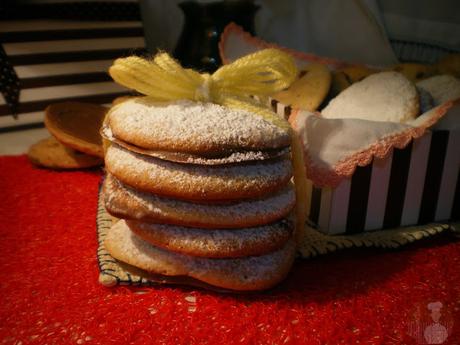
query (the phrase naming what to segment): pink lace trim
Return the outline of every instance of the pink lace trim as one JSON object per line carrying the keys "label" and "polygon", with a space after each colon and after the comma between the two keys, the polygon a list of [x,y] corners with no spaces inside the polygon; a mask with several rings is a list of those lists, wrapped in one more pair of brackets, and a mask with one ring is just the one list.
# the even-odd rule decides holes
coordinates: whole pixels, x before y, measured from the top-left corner
{"label": "pink lace trim", "polygon": [[[350,177],[358,166],[365,166],[371,163],[374,157],[381,159],[385,158],[392,153],[393,148],[401,149],[405,147],[414,139],[421,137],[427,129],[436,123],[446,114],[449,109],[455,105],[460,105],[460,99],[447,102],[443,104],[435,111],[434,115],[429,118],[423,123],[416,127],[409,128],[397,133],[393,133],[380,139],[366,148],[349,156],[344,158],[329,169],[316,166],[310,157],[307,143],[302,141],[304,152],[304,156],[308,178],[312,181],[315,186],[322,187],[335,187],[344,179]],[[296,128],[296,121],[299,111],[298,109],[291,114],[289,121],[295,130]]]}

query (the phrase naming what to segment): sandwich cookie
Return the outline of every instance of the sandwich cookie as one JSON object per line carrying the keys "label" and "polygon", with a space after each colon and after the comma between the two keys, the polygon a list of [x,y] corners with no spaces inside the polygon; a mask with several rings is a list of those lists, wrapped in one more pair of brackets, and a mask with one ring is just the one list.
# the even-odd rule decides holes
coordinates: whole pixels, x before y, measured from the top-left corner
{"label": "sandwich cookie", "polygon": [[139,147],[117,139],[112,135],[112,131],[108,126],[104,126],[101,130],[101,134],[103,138],[124,148],[129,151],[177,163],[204,165],[218,165],[239,163],[243,162],[258,161],[277,158],[286,155],[290,152],[290,148],[287,148],[259,151],[235,151],[231,153],[227,152],[222,155],[215,155],[212,157],[208,157],[190,153],[143,149]]}
{"label": "sandwich cookie", "polygon": [[168,251],[152,245],[141,239],[128,228],[125,221],[121,220],[113,226],[108,233],[104,243],[107,250],[115,259],[146,271],[167,276],[188,276],[214,286],[236,291],[247,291],[268,289],[283,280],[288,273],[295,257],[295,245],[293,240],[288,240],[282,248],[276,251],[259,256],[250,256],[241,258],[218,259],[197,257]]}
{"label": "sandwich cookie", "polygon": [[292,183],[288,184],[278,192],[259,199],[241,200],[229,203],[193,203],[176,199],[162,197],[149,193],[141,192],[123,184],[111,175],[108,174],[103,184],[103,191],[105,207],[110,214],[119,218],[130,219],[148,222],[171,224],[192,227],[211,228],[240,228],[258,226],[274,222],[287,216],[295,206],[295,193]]}
{"label": "sandwich cookie", "polygon": [[277,250],[284,246],[291,236],[293,229],[293,222],[286,219],[277,222],[261,226],[248,228],[236,229],[207,229],[193,228],[174,225],[148,223],[130,220],[126,220],[127,226],[143,240],[155,246],[175,252],[193,256],[215,258],[233,258],[263,255]]}
{"label": "sandwich cookie", "polygon": [[400,73],[391,71],[372,74],[361,81],[353,84],[346,89],[333,99],[330,102],[322,111],[322,116],[326,118],[356,118],[374,121],[405,122],[414,119],[419,113],[420,108],[419,103],[419,97],[415,86],[405,77]]}
{"label": "sandwich cookie", "polygon": [[135,98],[126,101],[112,108],[108,116],[107,124],[110,128],[114,138],[143,149],[196,154],[201,157],[219,157],[236,152],[257,150],[255,151],[275,150],[289,147],[290,143],[289,133],[259,116],[246,110],[230,108],[216,104],[195,102],[184,100],[167,103],[161,103],[152,101],[147,98]]}
{"label": "sandwich cookie", "polygon": [[107,149],[105,160],[106,169],[119,180],[132,187],[139,190],[165,196],[188,200],[231,200],[249,198],[257,198],[279,190],[289,181],[292,175],[292,167],[290,159],[286,157],[272,160],[242,164],[209,166],[175,163],[135,153],[114,144]]}

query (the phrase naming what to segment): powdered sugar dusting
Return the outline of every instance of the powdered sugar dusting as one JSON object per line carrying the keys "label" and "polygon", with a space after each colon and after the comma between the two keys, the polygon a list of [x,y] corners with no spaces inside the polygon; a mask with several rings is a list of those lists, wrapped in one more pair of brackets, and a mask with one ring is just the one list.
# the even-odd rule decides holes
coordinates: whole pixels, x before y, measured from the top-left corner
{"label": "powdered sugar dusting", "polygon": [[[186,163],[195,164],[205,164],[214,165],[223,164],[236,163],[259,160],[260,161],[265,160],[272,157],[265,152],[261,151],[248,151],[244,152],[233,152],[227,157],[211,159],[207,158],[203,158],[192,156],[187,157]],[[277,154],[277,156],[281,156],[289,153],[289,148],[280,150]]]}
{"label": "powdered sugar dusting", "polygon": [[134,221],[125,221],[129,228],[136,233],[140,232],[141,237],[156,245],[170,250],[188,253],[192,255],[208,257],[238,257],[252,255],[259,255],[270,252],[280,248],[289,238],[292,232],[292,223],[285,219],[274,223],[256,227],[237,229],[239,230],[215,229],[204,229],[162,224],[149,223]]}
{"label": "powdered sugar dusting", "polygon": [[[295,194],[293,185],[289,184],[279,192],[262,199],[244,200],[227,204],[200,204],[163,197],[148,193],[141,192],[122,184],[109,174],[104,183],[104,192],[105,204],[109,211],[123,215],[127,218],[143,220],[153,219],[158,222],[179,223],[192,226],[216,227],[216,223],[223,227],[236,228],[244,224],[251,226],[274,221],[287,215],[295,205]],[[127,203],[130,207],[126,207]]]}
{"label": "powdered sugar dusting", "polygon": [[242,165],[227,165],[209,166],[174,163],[133,153],[115,144],[109,147],[106,154],[105,160],[108,171],[124,182],[137,188],[162,195],[181,196],[185,199],[203,200],[232,199],[243,197],[247,198],[261,195],[282,185],[292,176],[292,166],[289,159],[258,162]]}
{"label": "powdered sugar dusting", "polygon": [[207,157],[189,153],[154,150],[144,149],[125,142],[114,137],[109,126],[104,126],[101,130],[101,135],[106,139],[121,146],[126,149],[137,153],[173,162],[190,164],[211,165],[217,165],[239,163],[259,160],[260,161],[280,157],[289,154],[290,148],[288,147],[276,150],[264,151],[257,150],[245,151],[228,152],[222,156],[211,157]]}
{"label": "powdered sugar dusting", "polygon": [[184,100],[168,103],[149,102],[148,98],[137,98],[125,102],[111,111],[109,122],[114,136],[129,143],[145,148],[184,152],[195,152],[218,151],[241,149],[275,149],[288,146],[290,142],[289,133],[259,116],[244,110],[229,108],[216,104],[195,102]]}
{"label": "powdered sugar dusting", "polygon": [[113,226],[106,237],[105,244],[112,256],[127,263],[152,272],[169,275],[186,275],[220,287],[243,290],[247,290],[267,288],[277,283],[287,274],[295,255],[295,243],[290,239],[283,248],[265,255],[230,259],[213,259],[196,257],[172,252],[158,248],[149,244],[130,231],[125,222],[121,220]]}
{"label": "powdered sugar dusting", "polygon": [[353,84],[347,88],[334,98],[329,103],[321,112],[322,116],[326,118],[355,118],[376,121],[398,122],[403,123],[413,119],[419,114],[419,99],[415,86],[405,77],[400,73],[392,71],[387,71],[370,75],[361,81]]}

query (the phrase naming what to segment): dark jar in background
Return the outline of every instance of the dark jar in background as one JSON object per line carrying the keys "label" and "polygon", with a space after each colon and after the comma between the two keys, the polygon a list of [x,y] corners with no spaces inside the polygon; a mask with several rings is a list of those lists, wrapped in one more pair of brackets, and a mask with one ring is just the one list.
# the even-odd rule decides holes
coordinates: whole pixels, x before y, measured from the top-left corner
{"label": "dark jar in background", "polygon": [[222,1],[206,3],[202,3],[194,1],[188,1],[182,2],[178,5],[182,10],[184,14],[184,25],[176,47],[174,51],[174,57],[178,59],[184,67],[190,67],[205,72],[214,72],[221,64],[221,60],[219,54],[218,43],[221,35],[226,25],[233,22],[241,26],[247,31],[254,34],[254,20],[255,14],[259,7],[251,1]]}

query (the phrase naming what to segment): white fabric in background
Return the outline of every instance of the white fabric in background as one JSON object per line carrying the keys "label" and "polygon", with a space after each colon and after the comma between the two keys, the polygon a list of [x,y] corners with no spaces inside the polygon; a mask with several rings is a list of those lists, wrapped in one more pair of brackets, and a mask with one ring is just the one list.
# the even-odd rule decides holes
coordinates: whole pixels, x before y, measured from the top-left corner
{"label": "white fabric in background", "polygon": [[[396,58],[383,30],[382,20],[378,15],[378,6],[375,0],[354,0],[350,1],[336,0],[290,0],[286,1],[272,0],[260,0],[256,2],[260,7],[255,20],[257,36],[269,42],[273,42],[299,51],[308,52],[352,62],[368,63],[374,65],[386,65],[396,63]],[[172,52],[181,33],[183,22],[182,12],[177,5],[181,0],[140,0],[141,10],[145,28],[147,45],[150,51],[155,52],[158,47]]]}
{"label": "white fabric in background", "polygon": [[320,56],[331,57],[346,61],[382,66],[393,64],[397,62],[391,46],[381,24],[381,18],[376,15],[378,8],[376,2],[370,0],[366,1],[356,0],[351,1],[335,0],[324,1],[320,0],[311,0],[307,1],[297,0],[286,1],[266,0],[260,2],[262,6],[256,17],[256,32],[259,37],[265,40],[300,51],[312,53]]}
{"label": "white fabric in background", "polygon": [[387,32],[391,39],[403,40],[415,42],[421,42],[438,45],[449,49],[456,50],[460,50],[460,2],[457,0],[441,0],[437,1],[429,0],[380,0],[379,4]]}
{"label": "white fabric in background", "polygon": [[[347,61],[382,66],[390,65],[396,63],[398,58],[408,61],[433,62],[446,53],[460,51],[460,0],[330,0],[257,0],[254,2],[261,7],[256,14],[256,35],[266,41],[300,51]],[[153,53],[159,47],[172,52],[182,29],[183,15],[177,4],[182,0],[140,0],[146,33],[147,44]]]}
{"label": "white fabric in background", "polygon": [[429,0],[407,0],[403,1],[395,0],[379,0],[380,12],[389,38],[398,57],[406,61],[434,62],[447,53],[454,52],[460,52],[460,2],[457,0],[441,0],[437,1]]}

